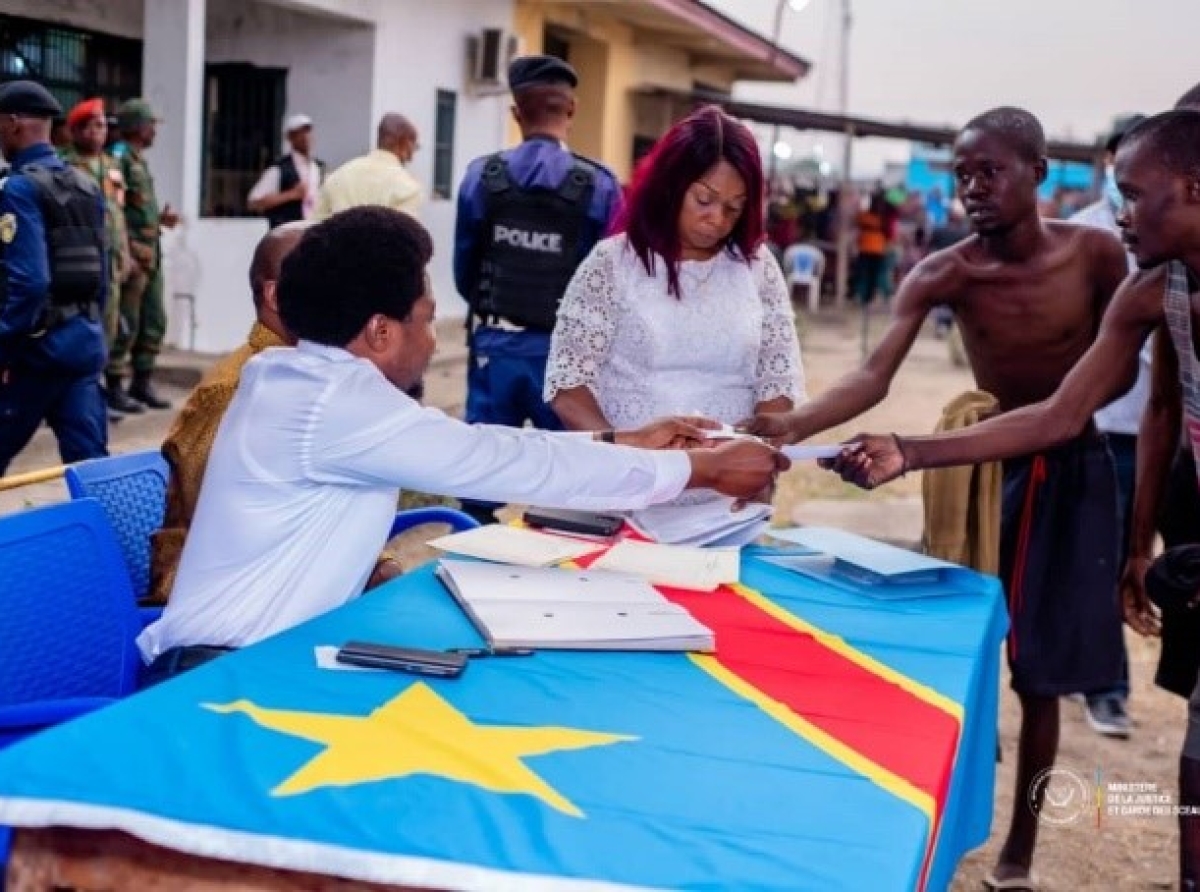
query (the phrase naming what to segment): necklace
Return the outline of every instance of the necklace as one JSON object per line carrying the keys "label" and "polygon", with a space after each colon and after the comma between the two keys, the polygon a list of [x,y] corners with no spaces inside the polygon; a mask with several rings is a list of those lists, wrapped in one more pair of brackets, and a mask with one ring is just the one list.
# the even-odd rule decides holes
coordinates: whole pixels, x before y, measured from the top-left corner
{"label": "necklace", "polygon": [[[704,261],[682,261],[680,265],[680,272],[681,280],[686,280],[689,287],[701,292],[713,276],[717,268],[717,257]],[[695,266],[701,267],[703,271],[696,271]],[[685,264],[695,264],[691,269]]]}

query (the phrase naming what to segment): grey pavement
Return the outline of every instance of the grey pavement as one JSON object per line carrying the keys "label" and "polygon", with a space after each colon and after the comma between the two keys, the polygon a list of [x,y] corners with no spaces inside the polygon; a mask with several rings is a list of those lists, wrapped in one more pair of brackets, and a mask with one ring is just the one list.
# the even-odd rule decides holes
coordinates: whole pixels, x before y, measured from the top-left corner
{"label": "grey pavement", "polygon": [[[922,526],[920,498],[911,496],[885,500],[810,500],[797,507],[790,520],[798,524],[841,527],[877,539],[912,546],[920,539]],[[174,403],[171,409],[129,416],[110,429],[110,452],[117,454],[159,447],[188,392],[218,357],[169,349],[162,355],[157,379],[164,394]],[[437,323],[439,346],[426,377],[426,403],[461,418],[465,402],[466,352],[461,321],[452,319]],[[0,492],[0,513],[67,499],[66,489],[61,480]],[[43,427],[9,469],[11,475],[56,466],[60,463],[52,433]]]}

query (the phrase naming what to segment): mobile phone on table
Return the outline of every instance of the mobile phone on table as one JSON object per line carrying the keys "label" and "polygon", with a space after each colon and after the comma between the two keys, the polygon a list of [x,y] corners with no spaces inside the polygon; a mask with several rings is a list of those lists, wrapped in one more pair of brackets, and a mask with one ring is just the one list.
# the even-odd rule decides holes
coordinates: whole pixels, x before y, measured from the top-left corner
{"label": "mobile phone on table", "polygon": [[624,524],[624,518],[618,514],[559,509],[539,508],[528,508],[523,517],[525,522],[532,526],[572,533],[610,537],[615,535]]}
{"label": "mobile phone on table", "polygon": [[359,666],[386,669],[436,677],[456,677],[462,673],[468,662],[467,654],[397,646],[352,640],[339,649],[336,656],[338,662]]}

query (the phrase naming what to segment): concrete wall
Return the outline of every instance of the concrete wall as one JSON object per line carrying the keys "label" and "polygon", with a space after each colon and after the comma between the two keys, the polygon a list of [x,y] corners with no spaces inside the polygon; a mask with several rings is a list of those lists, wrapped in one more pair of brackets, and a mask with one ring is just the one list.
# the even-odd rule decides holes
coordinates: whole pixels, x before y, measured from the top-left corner
{"label": "concrete wall", "polygon": [[67,24],[75,27],[137,39],[141,39],[143,27],[143,0],[4,0],[0,5],[0,12],[40,20]]}

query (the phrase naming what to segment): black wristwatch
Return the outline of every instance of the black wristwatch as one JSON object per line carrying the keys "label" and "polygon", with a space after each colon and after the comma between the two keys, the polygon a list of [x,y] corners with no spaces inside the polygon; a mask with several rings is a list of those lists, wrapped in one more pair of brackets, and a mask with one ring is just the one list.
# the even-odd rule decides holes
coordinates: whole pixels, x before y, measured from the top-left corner
{"label": "black wristwatch", "polygon": [[599,432],[599,441],[611,444],[616,444],[616,434],[614,430],[604,430]]}

